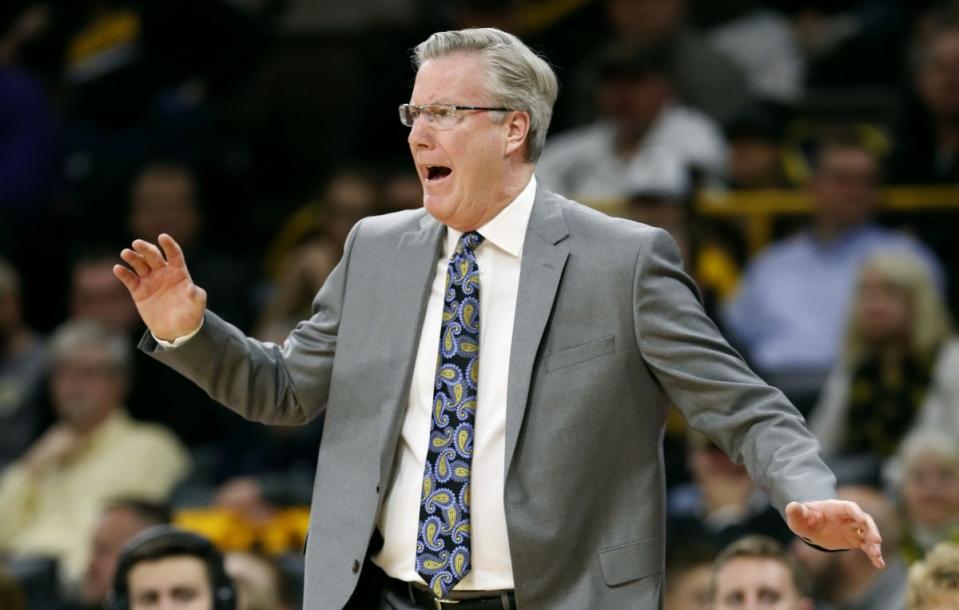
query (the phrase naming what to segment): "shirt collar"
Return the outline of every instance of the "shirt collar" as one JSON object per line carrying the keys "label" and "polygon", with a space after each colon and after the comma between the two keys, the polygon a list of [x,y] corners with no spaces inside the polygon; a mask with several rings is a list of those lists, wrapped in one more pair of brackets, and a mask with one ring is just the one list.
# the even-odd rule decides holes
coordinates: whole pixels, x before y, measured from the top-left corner
{"label": "shirt collar", "polygon": [[[520,258],[535,197],[536,189],[536,179],[534,174],[526,186],[517,197],[494,217],[484,225],[476,230],[487,241],[516,258]],[[446,252],[452,252],[462,232],[448,227],[446,241]]]}

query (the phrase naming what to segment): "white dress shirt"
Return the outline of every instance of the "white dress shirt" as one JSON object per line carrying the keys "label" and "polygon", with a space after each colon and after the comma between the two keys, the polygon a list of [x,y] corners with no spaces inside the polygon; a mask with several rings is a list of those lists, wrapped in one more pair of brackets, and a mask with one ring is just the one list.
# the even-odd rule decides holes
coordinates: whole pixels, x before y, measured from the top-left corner
{"label": "white dress shirt", "polygon": [[[480,275],[480,336],[478,392],[471,475],[471,571],[454,589],[459,590],[497,590],[514,588],[504,507],[505,433],[508,373],[523,246],[535,195],[536,181],[534,176],[516,199],[478,231],[485,238],[475,253]],[[421,493],[431,422],[431,412],[447,266],[461,232],[448,227],[442,252],[436,262],[434,278],[420,337],[411,383],[407,409],[394,462],[393,478],[379,516],[378,527],[384,538],[384,546],[372,560],[389,575],[399,580],[423,582],[415,568]]]}

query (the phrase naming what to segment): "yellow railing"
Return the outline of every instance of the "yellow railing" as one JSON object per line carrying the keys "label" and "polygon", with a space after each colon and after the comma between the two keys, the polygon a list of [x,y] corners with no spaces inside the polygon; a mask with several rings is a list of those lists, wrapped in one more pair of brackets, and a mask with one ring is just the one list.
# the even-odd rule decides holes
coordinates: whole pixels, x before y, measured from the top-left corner
{"label": "yellow railing", "polygon": [[[802,190],[778,190],[733,191],[727,192],[705,191],[695,201],[695,210],[699,215],[707,217],[740,218],[744,223],[745,236],[750,251],[755,252],[771,240],[775,218],[783,216],[810,214],[811,206],[808,194]],[[953,210],[959,211],[959,186],[911,186],[907,187],[888,187],[882,190],[879,209],[912,212]]]}

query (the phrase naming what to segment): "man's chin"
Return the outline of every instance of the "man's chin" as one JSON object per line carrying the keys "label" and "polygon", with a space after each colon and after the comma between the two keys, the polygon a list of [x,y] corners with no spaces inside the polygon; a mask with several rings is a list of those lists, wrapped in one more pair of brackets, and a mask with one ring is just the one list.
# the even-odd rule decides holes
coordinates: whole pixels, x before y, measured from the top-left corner
{"label": "man's chin", "polygon": [[438,221],[446,225],[451,218],[454,211],[453,207],[450,203],[448,197],[444,195],[431,195],[425,192],[423,200],[425,210]]}

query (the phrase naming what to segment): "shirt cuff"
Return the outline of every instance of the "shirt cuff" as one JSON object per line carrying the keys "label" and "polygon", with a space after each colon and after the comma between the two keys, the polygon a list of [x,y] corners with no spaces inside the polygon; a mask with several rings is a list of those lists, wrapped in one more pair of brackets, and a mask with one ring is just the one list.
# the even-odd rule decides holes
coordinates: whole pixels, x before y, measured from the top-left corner
{"label": "shirt cuff", "polygon": [[178,337],[171,342],[160,339],[151,331],[151,335],[158,345],[165,350],[177,348],[184,344],[194,337],[203,328],[203,321],[201,318],[201,323],[195,330],[188,334]]}

